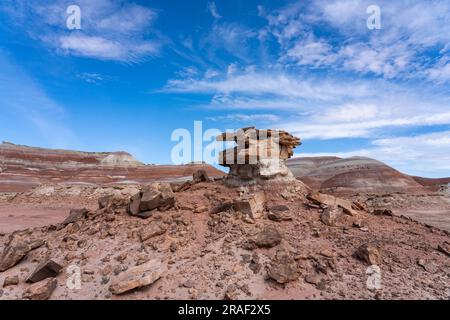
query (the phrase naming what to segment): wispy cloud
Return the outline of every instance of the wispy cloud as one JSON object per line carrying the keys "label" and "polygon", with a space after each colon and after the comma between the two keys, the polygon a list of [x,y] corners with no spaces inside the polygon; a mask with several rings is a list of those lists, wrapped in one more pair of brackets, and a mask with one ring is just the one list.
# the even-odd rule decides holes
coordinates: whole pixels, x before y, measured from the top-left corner
{"label": "wispy cloud", "polygon": [[79,74],[78,73],[78,78],[82,79],[83,80],[88,83],[98,84],[99,83],[105,80],[105,77],[102,75],[98,73],[94,73],[84,72]]}
{"label": "wispy cloud", "polygon": [[208,5],[208,9],[212,16],[216,19],[221,19],[222,17],[219,13],[215,2],[209,2]]}
{"label": "wispy cloud", "polygon": [[169,81],[165,89],[166,92],[193,93],[211,96],[210,108],[220,109],[277,110],[281,109],[295,112],[286,120],[274,121],[273,125],[292,131],[307,139],[322,139],[376,137],[383,128],[400,128],[443,125],[450,125],[450,101],[430,87],[424,86],[395,84],[382,80],[357,80],[342,78],[329,78],[305,77],[300,79],[287,73],[265,73],[254,71],[247,72],[241,71],[209,79],[204,77],[198,78],[177,79]]}
{"label": "wispy cloud", "polygon": [[279,121],[280,117],[276,115],[272,114],[248,114],[236,113],[234,114],[228,114],[219,116],[211,117],[207,117],[207,120],[217,121],[244,122],[250,122],[248,123],[257,122],[270,122]]}
{"label": "wispy cloud", "polygon": [[[408,79],[421,77],[433,81],[443,82],[448,81],[446,67],[441,61],[431,66],[427,58],[431,51],[444,49],[450,41],[450,4],[446,0],[420,1],[389,1],[381,0],[376,3],[381,9],[382,29],[371,31],[366,28],[367,6],[375,4],[368,0],[334,0],[332,1],[317,1],[310,4],[297,2],[280,9],[269,12],[260,7],[260,15],[267,20],[266,32],[274,37],[280,45],[280,60],[297,66],[349,71],[361,74],[370,74],[386,78]],[[328,33],[320,32],[331,28],[335,31]],[[443,66],[445,71],[440,72]]]}
{"label": "wispy cloud", "polygon": [[53,99],[40,87],[38,83],[23,70],[9,59],[0,50],[0,68],[2,71],[0,75],[0,113],[9,114],[9,118],[16,117],[16,130],[36,131],[36,134],[47,144],[52,147],[65,148],[63,147],[78,145],[77,137],[68,124],[68,115],[66,110],[63,106]]}
{"label": "wispy cloud", "polygon": [[66,10],[68,5],[67,1],[60,0],[56,1],[43,1],[37,2],[21,0],[15,1],[6,0],[3,10],[8,14],[10,18],[19,28],[23,28],[32,38],[40,40],[44,44],[62,54],[130,63],[136,63],[147,57],[155,56],[159,51],[163,41],[151,27],[157,16],[156,11],[141,5],[116,0],[101,0],[95,1],[81,0],[76,3],[81,9],[81,30],[68,30],[66,26],[67,15]]}

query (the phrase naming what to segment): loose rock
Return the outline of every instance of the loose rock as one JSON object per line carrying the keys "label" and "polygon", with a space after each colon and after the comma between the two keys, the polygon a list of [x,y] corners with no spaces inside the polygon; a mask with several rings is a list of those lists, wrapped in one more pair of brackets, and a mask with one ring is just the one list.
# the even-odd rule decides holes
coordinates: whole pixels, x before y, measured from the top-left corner
{"label": "loose rock", "polygon": [[21,261],[28,253],[32,249],[25,243],[21,242],[13,245],[7,245],[4,250],[0,259],[0,271],[4,271],[13,267]]}
{"label": "loose rock", "polygon": [[276,228],[270,227],[266,227],[265,229],[258,234],[257,235],[255,241],[256,246],[262,248],[270,248],[274,247],[280,243],[282,239],[282,237],[280,233]]}
{"label": "loose rock", "polygon": [[43,261],[43,262],[39,264],[31,274],[27,277],[26,282],[31,282],[33,283],[38,282],[47,278],[55,277],[61,272],[63,268],[61,265],[50,259],[50,260]]}
{"label": "loose rock", "polygon": [[121,273],[120,275],[113,279],[111,285],[109,289],[113,294],[118,295],[122,294],[134,289],[150,285],[156,281],[163,275],[165,271],[163,268],[162,263],[158,260],[154,259],[146,263],[132,268],[126,271]]}
{"label": "loose rock", "polygon": [[50,278],[33,284],[29,286],[23,294],[22,297],[23,299],[34,300],[48,300],[55,289],[57,285],[57,280],[52,278]]}
{"label": "loose rock", "polygon": [[286,252],[282,251],[278,251],[275,258],[272,262],[269,269],[268,273],[269,277],[273,279],[277,282],[281,284],[296,280],[300,274],[297,264],[293,257],[292,257]]}
{"label": "loose rock", "polygon": [[369,264],[370,265],[376,265],[380,263],[381,261],[381,254],[379,245],[375,244],[373,244],[367,243],[369,244],[364,244],[359,247],[354,254],[355,257]]}

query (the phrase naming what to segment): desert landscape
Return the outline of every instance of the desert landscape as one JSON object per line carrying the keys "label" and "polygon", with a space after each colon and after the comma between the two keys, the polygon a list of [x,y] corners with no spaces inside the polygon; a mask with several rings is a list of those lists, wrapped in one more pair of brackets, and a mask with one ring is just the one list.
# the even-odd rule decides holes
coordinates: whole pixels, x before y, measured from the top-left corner
{"label": "desert landscape", "polygon": [[[223,134],[218,140],[235,140],[243,137],[247,143],[222,152],[220,164],[230,169],[228,174],[207,164],[192,164],[176,166],[144,165],[125,152],[93,153],[46,149],[3,143],[0,147],[0,285],[0,299],[227,299],[231,300],[266,299],[448,299],[450,260],[450,197],[447,186],[450,179],[428,179],[407,176],[380,162],[369,158],[290,158],[301,140],[281,130],[280,140],[274,142],[269,136],[275,132],[245,128],[233,135]],[[267,157],[253,154],[254,150],[275,150],[281,150]],[[380,282],[370,285],[367,279],[378,274]],[[236,160],[241,154],[248,161],[242,164]],[[253,155],[257,156],[257,163],[247,163]],[[233,155],[231,164],[225,160],[227,154]],[[269,138],[261,138],[261,132],[268,132]],[[249,133],[256,130],[256,139]]]}

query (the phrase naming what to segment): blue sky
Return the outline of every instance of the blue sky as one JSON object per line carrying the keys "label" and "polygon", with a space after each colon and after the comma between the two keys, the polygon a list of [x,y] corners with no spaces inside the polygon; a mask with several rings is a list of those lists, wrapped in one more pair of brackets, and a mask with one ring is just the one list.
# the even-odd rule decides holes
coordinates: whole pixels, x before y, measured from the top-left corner
{"label": "blue sky", "polygon": [[[298,156],[335,155],[344,157],[358,155],[377,158],[406,173],[434,177],[450,175],[450,1],[436,1],[264,1],[243,0],[211,1],[126,1],[102,0],[62,1],[2,0],[0,4],[0,139],[27,145],[95,151],[127,150],[146,163],[171,163],[170,153],[176,142],[171,141],[171,133],[178,128],[193,129],[195,119],[203,121],[203,128],[233,129],[253,125],[263,128],[283,128],[302,138],[304,144],[295,150]],[[68,5],[78,5],[81,10],[81,30],[69,30],[66,25]],[[377,4],[381,11],[381,30],[367,29],[367,6]]]}

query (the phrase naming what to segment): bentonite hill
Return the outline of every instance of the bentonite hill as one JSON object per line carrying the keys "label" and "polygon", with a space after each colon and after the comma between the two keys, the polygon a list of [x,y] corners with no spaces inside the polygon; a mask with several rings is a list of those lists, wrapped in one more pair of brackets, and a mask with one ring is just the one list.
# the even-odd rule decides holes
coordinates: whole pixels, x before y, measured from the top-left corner
{"label": "bentonite hill", "polygon": [[[236,136],[221,136],[227,139],[243,138],[247,142],[232,150],[231,162],[221,162],[233,169],[225,179],[210,168],[189,167],[191,180],[156,181],[119,183],[113,182],[84,184],[80,174],[68,182],[47,180],[44,184],[23,192],[4,192],[1,197],[2,219],[8,207],[10,221],[19,220],[30,210],[35,211],[66,208],[64,214],[53,215],[50,223],[28,221],[30,226],[0,232],[0,299],[410,299],[447,299],[450,267],[450,240],[448,231],[395,214],[387,208],[372,209],[369,199],[346,198],[318,192],[295,178],[284,163],[301,141],[281,131],[282,140],[273,140],[267,132],[259,130],[256,137],[250,134],[253,128],[237,131]],[[27,156],[28,160],[15,167],[30,167],[35,161]],[[140,167],[127,155],[121,155],[129,165]],[[186,167],[171,170],[186,175]],[[237,163],[238,154],[243,154],[244,163]],[[0,173],[0,180],[6,174],[12,166]],[[262,157],[258,151],[270,149]],[[245,162],[255,156],[254,163]],[[51,153],[52,160],[59,153]],[[94,164],[95,171],[102,166]],[[15,175],[10,172],[8,180]]]}

